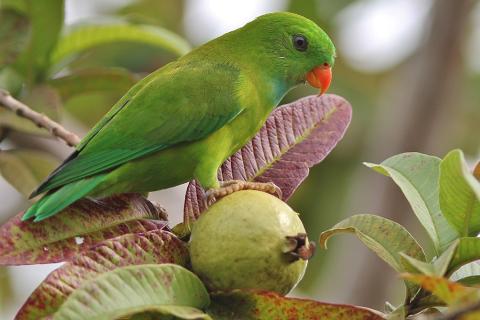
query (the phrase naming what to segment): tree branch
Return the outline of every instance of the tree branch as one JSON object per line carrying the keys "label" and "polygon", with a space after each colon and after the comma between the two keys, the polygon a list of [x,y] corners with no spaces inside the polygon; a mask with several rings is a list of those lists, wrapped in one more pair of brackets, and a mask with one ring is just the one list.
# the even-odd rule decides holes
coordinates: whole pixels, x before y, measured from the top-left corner
{"label": "tree branch", "polygon": [[67,145],[71,146],[75,146],[79,143],[81,139],[75,134],[69,131],[59,124],[46,116],[35,111],[26,105],[12,97],[9,92],[8,92],[0,88],[0,105],[14,112],[19,116],[27,119],[33,122],[39,127],[43,128],[49,131],[53,136],[58,138],[64,141]]}

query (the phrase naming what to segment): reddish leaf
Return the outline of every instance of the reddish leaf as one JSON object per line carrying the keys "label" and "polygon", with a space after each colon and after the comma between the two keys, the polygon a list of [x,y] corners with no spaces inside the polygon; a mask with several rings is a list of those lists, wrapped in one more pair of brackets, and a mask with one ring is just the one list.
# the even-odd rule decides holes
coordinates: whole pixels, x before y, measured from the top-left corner
{"label": "reddish leaf", "polygon": [[61,213],[41,222],[35,223],[30,220],[22,223],[21,219],[22,213],[18,214],[0,227],[0,265],[10,265],[48,263],[63,261],[68,259],[78,252],[91,246],[103,240],[127,233],[135,233],[164,228],[166,221],[145,220],[150,219],[166,220],[166,215],[162,208],[137,194],[129,194],[113,197],[104,201],[94,201],[86,199],[80,201],[65,210]]}
{"label": "reddish leaf", "polygon": [[211,305],[207,311],[212,318],[220,320],[225,319],[232,319],[253,320],[258,319],[281,320],[300,319],[304,320],[323,319],[348,320],[378,320],[385,319],[384,315],[377,311],[362,307],[347,305],[325,303],[311,300],[300,299],[283,297],[271,292],[265,292],[243,291],[237,290],[230,293],[224,293],[213,295]]}
{"label": "reddish leaf", "polygon": [[[226,161],[219,170],[218,177],[221,182],[234,179],[239,180],[266,182],[273,182],[280,187],[283,193],[283,200],[287,200],[309,173],[309,168],[323,160],[342,138],[351,120],[351,105],[344,99],[335,95],[324,95],[320,96],[310,96],[277,108],[270,116],[263,127],[250,142]],[[185,223],[196,219],[204,209],[204,191],[196,181],[192,181],[188,186],[184,206],[184,217]]]}
{"label": "reddish leaf", "polygon": [[16,320],[33,319],[39,319],[55,312],[70,294],[84,282],[95,277],[99,274],[121,267],[132,265],[170,263],[178,264],[184,266],[188,263],[188,252],[187,245],[169,232],[161,230],[154,230],[144,233],[128,234],[104,241],[76,256],[70,261],[51,273],[37,288],[28,299],[17,314]]}
{"label": "reddish leaf", "polygon": [[416,274],[404,273],[400,275],[405,279],[422,286],[426,290],[430,292],[448,305],[458,304],[462,302],[477,301],[480,295],[480,290],[465,286],[457,282],[454,282],[442,277],[436,276]]}

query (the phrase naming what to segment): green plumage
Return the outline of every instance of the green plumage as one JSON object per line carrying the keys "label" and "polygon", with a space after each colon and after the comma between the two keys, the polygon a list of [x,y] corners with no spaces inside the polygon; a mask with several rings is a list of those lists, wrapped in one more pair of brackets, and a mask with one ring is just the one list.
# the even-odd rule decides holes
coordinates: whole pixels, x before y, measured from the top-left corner
{"label": "green plumage", "polygon": [[[305,74],[314,67],[326,63],[333,64],[334,48],[328,37],[316,24],[301,16],[285,13],[275,13],[260,17],[243,27],[216,39],[200,47],[149,75],[131,88],[77,146],[76,151],[39,186],[32,196],[47,192],[45,196],[25,213],[24,220],[34,216],[36,222],[55,214],[82,197],[102,197],[123,192],[146,192],[174,186],[196,177],[205,189],[219,187],[216,174],[221,163],[251,139],[263,124],[271,111],[291,88],[305,81]],[[305,35],[309,42],[309,49],[302,52],[295,49],[291,39],[296,34]]]}

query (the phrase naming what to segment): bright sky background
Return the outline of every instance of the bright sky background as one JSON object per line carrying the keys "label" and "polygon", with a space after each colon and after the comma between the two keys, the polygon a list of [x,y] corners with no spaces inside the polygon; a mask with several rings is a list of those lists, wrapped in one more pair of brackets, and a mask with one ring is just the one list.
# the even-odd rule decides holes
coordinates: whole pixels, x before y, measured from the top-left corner
{"label": "bright sky background", "polygon": [[427,15],[431,6],[432,0],[364,0],[355,2],[340,12],[335,19],[337,32],[336,43],[341,56],[345,58],[352,67],[366,72],[381,71],[392,67],[410,55],[418,45],[424,35],[419,31],[425,29]]}
{"label": "bright sky background", "polygon": [[262,14],[277,11],[284,11],[288,2],[284,0],[265,0],[261,1],[255,0],[230,1],[218,0],[187,0],[184,21],[186,32],[191,42],[197,45],[219,36],[227,32],[238,28]]}

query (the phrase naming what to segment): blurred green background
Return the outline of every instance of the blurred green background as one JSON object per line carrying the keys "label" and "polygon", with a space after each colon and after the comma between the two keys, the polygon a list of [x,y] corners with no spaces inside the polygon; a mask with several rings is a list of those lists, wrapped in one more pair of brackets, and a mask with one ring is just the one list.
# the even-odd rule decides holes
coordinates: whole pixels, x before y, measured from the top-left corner
{"label": "blurred green background", "polygon": [[[289,203],[300,213],[311,239],[316,240],[321,232],[347,216],[360,213],[371,213],[386,216],[404,225],[428,247],[428,240],[404,199],[392,182],[362,166],[362,161],[379,162],[395,154],[410,151],[416,151],[442,156],[450,149],[462,148],[472,162],[479,158],[480,88],[480,4],[472,0],[256,0],[233,1],[207,0],[158,1],[154,0],[103,0],[65,1],[65,27],[49,26],[46,20],[29,21],[21,7],[13,0],[0,0],[0,88],[7,88],[22,101],[60,121],[68,128],[82,136],[136,80],[176,58],[180,52],[139,41],[116,41],[86,50],[70,61],[63,61],[53,68],[37,73],[24,72],[29,76],[21,80],[12,67],[19,59],[33,59],[22,55],[36,33],[67,32],[78,24],[124,23],[131,25],[152,25],[172,31],[194,47],[242,25],[261,14],[274,11],[288,11],[298,13],[315,21],[329,33],[337,47],[338,58],[334,68],[334,78],[330,92],[343,96],[351,102],[354,111],[352,123],[344,139],[325,161],[316,167]],[[350,235],[331,239],[328,252],[318,250],[310,264],[304,279],[293,294],[331,302],[357,304],[381,309],[385,300],[395,303],[402,301],[402,284],[389,268]],[[16,181],[16,189],[0,177],[0,223],[30,205],[18,189],[25,193],[71,150],[62,143],[48,138],[39,130],[0,108],[0,172],[7,181]],[[10,319],[29,294],[55,265],[14,267],[0,270],[0,319]],[[173,225],[181,220],[184,186],[153,193],[152,197],[168,208]],[[285,98],[286,102],[317,92],[310,87],[302,86],[295,89]],[[181,40],[175,38],[177,48],[186,48]],[[53,4],[62,2],[47,0]]]}

